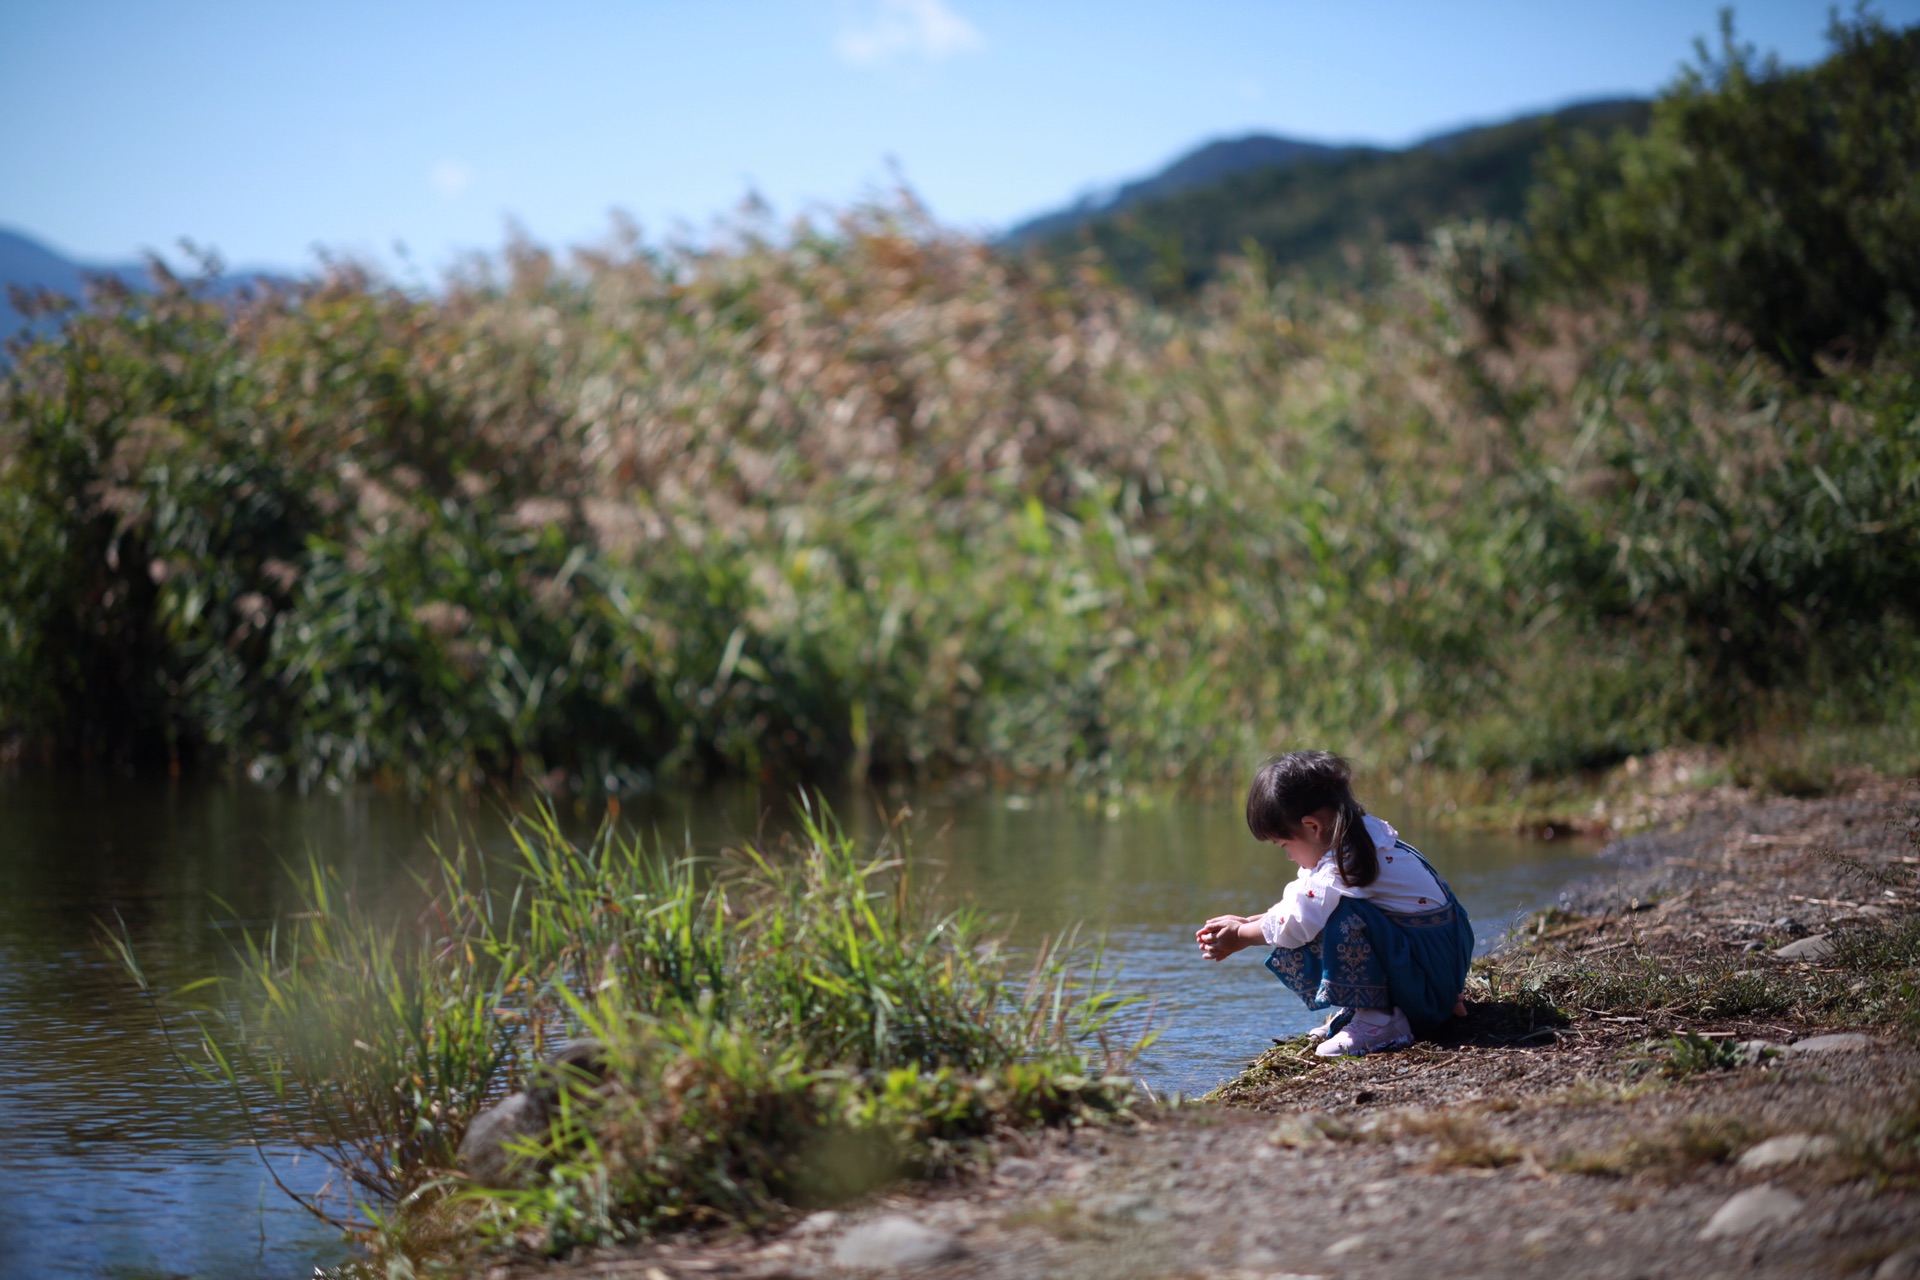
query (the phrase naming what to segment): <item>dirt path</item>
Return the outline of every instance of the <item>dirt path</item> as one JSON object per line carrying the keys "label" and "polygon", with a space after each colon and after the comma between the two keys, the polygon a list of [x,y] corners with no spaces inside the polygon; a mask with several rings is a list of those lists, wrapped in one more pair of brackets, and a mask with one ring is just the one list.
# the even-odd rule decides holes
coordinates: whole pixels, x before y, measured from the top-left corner
{"label": "dirt path", "polygon": [[1277,1046],[1216,1102],[1145,1112],[1135,1125],[1009,1140],[992,1170],[967,1184],[890,1197],[842,1214],[817,1214],[770,1238],[667,1243],[543,1264],[495,1265],[496,1279],[894,1275],[940,1278],[1357,1277],[1920,1277],[1920,996],[1911,987],[1920,956],[1920,850],[1909,835],[1920,816],[1911,785],[1868,778],[1839,798],[1740,805],[1697,814],[1686,830],[1625,839],[1608,849],[1624,870],[1539,920],[1533,940],[1479,974],[1472,1014],[1444,1037],[1399,1054],[1325,1063],[1296,1042]]}

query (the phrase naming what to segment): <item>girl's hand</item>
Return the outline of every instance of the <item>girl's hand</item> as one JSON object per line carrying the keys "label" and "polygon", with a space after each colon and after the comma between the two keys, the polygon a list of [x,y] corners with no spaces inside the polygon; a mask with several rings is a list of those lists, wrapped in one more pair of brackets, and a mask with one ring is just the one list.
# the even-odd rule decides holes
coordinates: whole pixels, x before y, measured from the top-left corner
{"label": "girl's hand", "polygon": [[1234,915],[1225,915],[1211,918],[1196,931],[1196,940],[1202,955],[1207,959],[1219,961],[1249,945],[1242,935],[1247,925],[1257,925],[1257,918]]}

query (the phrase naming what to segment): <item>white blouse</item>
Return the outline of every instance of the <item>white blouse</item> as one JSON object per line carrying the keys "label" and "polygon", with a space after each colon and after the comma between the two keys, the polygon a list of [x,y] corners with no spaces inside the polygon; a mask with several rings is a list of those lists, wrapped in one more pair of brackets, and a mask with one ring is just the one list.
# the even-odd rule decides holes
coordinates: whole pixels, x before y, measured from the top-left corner
{"label": "white blouse", "polygon": [[1300,947],[1320,934],[1342,896],[1363,899],[1388,912],[1417,913],[1437,909],[1447,898],[1434,874],[1414,854],[1397,849],[1398,832],[1386,822],[1369,814],[1363,821],[1379,852],[1379,874],[1375,882],[1363,887],[1350,886],[1341,879],[1333,851],[1329,851],[1313,869],[1300,868],[1277,903],[1261,917],[1262,933],[1267,945],[1285,948]]}

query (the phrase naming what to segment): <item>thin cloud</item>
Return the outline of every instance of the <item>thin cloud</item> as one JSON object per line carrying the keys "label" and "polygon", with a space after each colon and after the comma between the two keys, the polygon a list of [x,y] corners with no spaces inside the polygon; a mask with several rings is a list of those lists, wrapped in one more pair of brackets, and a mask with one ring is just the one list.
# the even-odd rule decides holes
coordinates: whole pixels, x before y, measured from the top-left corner
{"label": "thin cloud", "polygon": [[433,166],[427,175],[429,183],[443,196],[450,198],[458,198],[472,183],[476,175],[471,167],[457,160],[441,160]]}
{"label": "thin cloud", "polygon": [[986,40],[975,26],[948,7],[944,0],[877,0],[864,21],[856,21],[843,28],[834,43],[841,60],[853,66],[872,67],[893,65],[908,61],[940,62],[957,55],[982,50]]}

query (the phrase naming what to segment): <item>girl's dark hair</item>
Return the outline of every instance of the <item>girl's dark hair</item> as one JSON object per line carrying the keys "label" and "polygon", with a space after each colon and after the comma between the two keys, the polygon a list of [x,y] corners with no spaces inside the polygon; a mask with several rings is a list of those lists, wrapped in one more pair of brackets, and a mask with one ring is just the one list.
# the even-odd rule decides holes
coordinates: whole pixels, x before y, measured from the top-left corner
{"label": "girl's dark hair", "polygon": [[1351,790],[1350,762],[1330,752],[1308,749],[1274,757],[1263,763],[1250,787],[1246,804],[1247,825],[1255,838],[1263,842],[1299,835],[1301,818],[1328,808],[1334,814],[1330,845],[1342,880],[1356,888],[1371,884],[1380,874],[1376,847],[1364,824],[1365,812]]}

